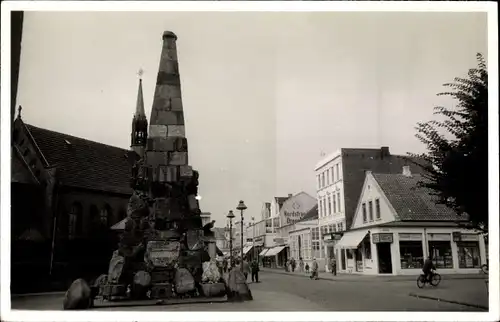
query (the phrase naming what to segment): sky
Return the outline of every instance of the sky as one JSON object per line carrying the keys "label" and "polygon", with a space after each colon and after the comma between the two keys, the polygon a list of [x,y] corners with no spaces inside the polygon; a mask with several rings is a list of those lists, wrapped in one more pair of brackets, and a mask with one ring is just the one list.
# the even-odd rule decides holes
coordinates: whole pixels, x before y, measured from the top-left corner
{"label": "sky", "polygon": [[171,30],[178,35],[177,44],[190,164],[200,172],[201,211],[211,212],[217,227],[226,225],[225,215],[243,199],[248,208],[244,219],[260,218],[262,203],[275,197],[303,191],[315,196],[314,166],[323,156],[341,148],[363,148],[389,146],[392,153],[423,152],[424,148],[415,137],[415,123],[433,119],[433,107],[437,105],[453,106],[453,101],[435,95],[443,91],[442,85],[457,76],[465,76],[469,68],[476,67],[476,52],[482,52],[487,59],[487,21],[485,13],[463,13],[275,12],[25,12],[17,104],[23,106],[23,119],[30,124],[127,149],[130,145],[131,122],[137,98],[138,70],[144,69],[143,85],[146,116],[150,114],[164,31]]}

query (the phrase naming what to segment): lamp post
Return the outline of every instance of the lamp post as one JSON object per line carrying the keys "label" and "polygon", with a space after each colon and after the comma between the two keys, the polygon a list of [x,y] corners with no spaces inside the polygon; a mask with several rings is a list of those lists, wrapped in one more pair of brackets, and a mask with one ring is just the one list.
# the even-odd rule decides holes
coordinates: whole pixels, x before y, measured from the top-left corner
{"label": "lamp post", "polygon": [[240,266],[241,270],[242,272],[243,270],[243,255],[244,257],[243,248],[243,225],[244,219],[243,214],[245,209],[247,209],[246,205],[245,205],[243,200],[240,200],[240,201],[236,209],[239,210],[240,210],[241,216],[241,260],[242,262]]}
{"label": "lamp post", "polygon": [[233,265],[233,245],[232,240],[233,242],[232,229],[232,220],[235,216],[232,210],[230,210],[227,216],[227,217],[229,220],[229,224],[230,242],[229,246],[230,250],[230,267],[234,266]]}

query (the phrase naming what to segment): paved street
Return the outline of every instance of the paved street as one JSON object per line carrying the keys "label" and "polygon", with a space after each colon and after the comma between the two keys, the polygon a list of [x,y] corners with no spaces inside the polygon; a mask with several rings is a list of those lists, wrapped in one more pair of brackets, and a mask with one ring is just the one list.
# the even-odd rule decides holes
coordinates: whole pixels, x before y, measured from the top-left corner
{"label": "paved street", "polygon": [[[487,306],[487,296],[484,281],[479,279],[444,279],[437,289],[429,288],[419,290],[414,281],[385,281],[376,279],[356,282],[352,281],[311,280],[303,276],[293,276],[268,272],[262,272],[261,277],[262,282],[257,284],[250,284],[251,289],[254,297],[254,301],[239,303],[224,303],[157,306],[125,307],[119,310],[150,311],[290,311],[485,311],[479,308],[410,296],[410,292],[426,296],[432,296],[436,295],[454,301],[463,302],[464,298],[472,304]],[[62,308],[62,295],[55,295],[20,297],[13,299],[12,304],[14,309],[58,310]],[[102,308],[98,310],[117,310],[117,308]]]}

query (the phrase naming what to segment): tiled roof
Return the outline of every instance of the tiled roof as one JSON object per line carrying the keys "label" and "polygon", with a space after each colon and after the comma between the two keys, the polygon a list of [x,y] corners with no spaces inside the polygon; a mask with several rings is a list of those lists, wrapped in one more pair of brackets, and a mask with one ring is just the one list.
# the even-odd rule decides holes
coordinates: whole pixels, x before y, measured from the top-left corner
{"label": "tiled roof", "polygon": [[423,170],[419,167],[411,163],[406,156],[390,155],[388,150],[384,155],[381,149],[361,149],[341,148],[342,158],[342,166],[344,190],[346,226],[350,228],[365,179],[365,171],[371,171],[374,173],[402,173],[403,166],[409,165],[411,169],[412,173],[421,173]]}
{"label": "tiled roof", "polygon": [[400,174],[379,174],[373,173],[373,176],[381,188],[396,212],[400,221],[451,221],[466,220],[466,216],[458,216],[453,210],[442,204],[436,204],[437,197],[432,195],[432,191],[428,188],[419,186],[418,183],[425,179],[420,175],[413,175],[410,177]]}
{"label": "tiled roof", "polygon": [[51,166],[56,166],[58,179],[61,185],[111,192],[126,194],[131,194],[132,190],[130,186],[131,167],[126,156],[130,151],[96,142],[72,136],[25,124],[27,128],[31,133],[36,143]]}
{"label": "tiled roof", "polygon": [[318,218],[318,206],[316,203],[315,206],[304,215],[298,222],[301,222],[316,219]]}

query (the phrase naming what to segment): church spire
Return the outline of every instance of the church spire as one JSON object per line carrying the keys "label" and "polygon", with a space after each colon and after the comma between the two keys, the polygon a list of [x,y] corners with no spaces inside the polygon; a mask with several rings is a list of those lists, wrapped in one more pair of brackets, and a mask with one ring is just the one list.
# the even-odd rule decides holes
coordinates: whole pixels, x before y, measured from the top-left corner
{"label": "church spire", "polygon": [[144,101],[143,96],[142,83],[142,79],[143,71],[141,68],[138,73],[139,77],[139,83],[137,99],[136,108],[135,117],[144,117],[145,119]]}
{"label": "church spire", "polygon": [[[148,123],[145,113],[144,106],[143,92],[142,89],[142,78],[140,78],[139,83],[136,105],[136,110],[132,122],[131,145],[131,149],[134,151],[142,158],[144,154],[145,146],[146,148]],[[143,73],[142,68],[138,74],[141,77]]]}

